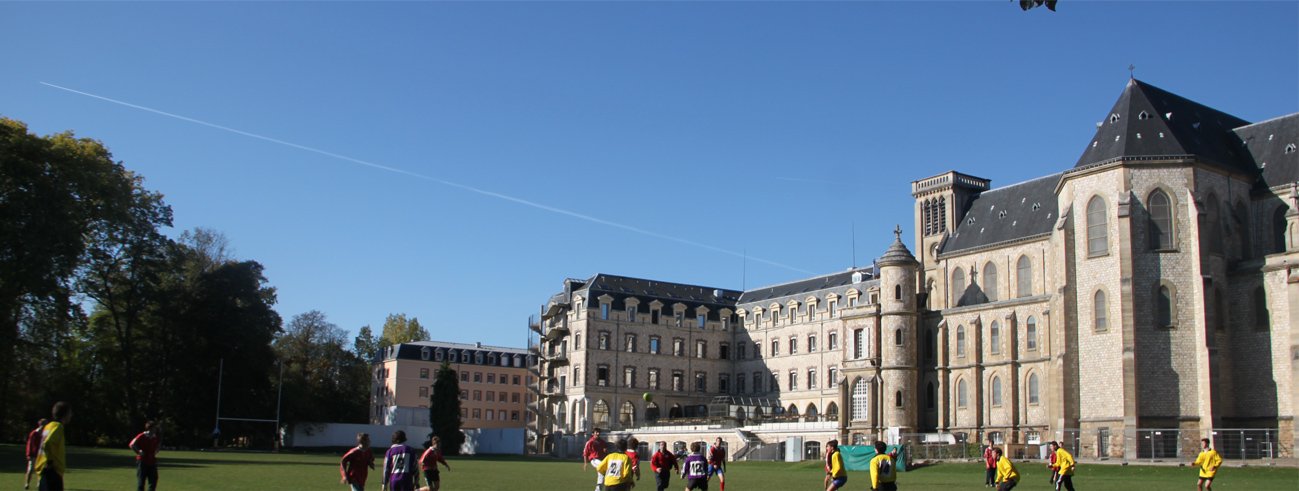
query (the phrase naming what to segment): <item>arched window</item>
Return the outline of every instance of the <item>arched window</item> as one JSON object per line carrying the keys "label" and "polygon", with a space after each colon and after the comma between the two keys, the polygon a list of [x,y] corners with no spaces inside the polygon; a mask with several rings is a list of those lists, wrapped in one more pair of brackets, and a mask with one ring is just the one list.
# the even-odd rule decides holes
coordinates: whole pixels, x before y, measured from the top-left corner
{"label": "arched window", "polygon": [[837,421],[839,417],[839,408],[835,402],[830,402],[827,409],[826,417],[833,421]]}
{"label": "arched window", "polygon": [[989,331],[990,341],[990,353],[994,354],[998,354],[1000,351],[1001,342],[999,325],[997,320],[993,320],[990,325]]}
{"label": "arched window", "polygon": [[1250,229],[1251,229],[1248,212],[1246,205],[1242,202],[1238,202],[1235,206],[1234,213],[1234,217],[1240,250],[1240,260],[1248,259],[1252,257],[1252,246],[1250,238]]}
{"label": "arched window", "polygon": [[984,267],[984,286],[983,290],[989,302],[994,302],[998,300],[998,275],[996,265],[990,261]]}
{"label": "arched window", "polygon": [[1201,230],[1202,234],[1202,242],[1209,253],[1222,253],[1222,223],[1219,203],[1216,195],[1211,194],[1206,201],[1206,220],[1205,227]]}
{"label": "arched window", "polygon": [[903,333],[901,328],[895,329],[895,345],[901,346],[903,343]]}
{"label": "arched window", "polygon": [[1270,326],[1270,313],[1268,307],[1265,291],[1263,287],[1258,287],[1253,291],[1254,318],[1254,324],[1256,328],[1265,329]]}
{"label": "arched window", "polygon": [[1107,320],[1107,316],[1108,312],[1106,295],[1103,290],[1098,290],[1094,296],[1094,330],[1099,331],[1104,331],[1108,329]]}
{"label": "arched window", "polygon": [[895,285],[895,300],[902,300],[902,289],[901,285]]}
{"label": "arched window", "polygon": [[869,410],[869,388],[866,381],[859,379],[853,386],[851,413],[853,421],[864,421],[868,418]]}
{"label": "arched window", "polygon": [[798,416],[799,412],[798,407],[791,403],[787,409],[788,414],[794,416]]}
{"label": "arched window", "polygon": [[932,410],[936,408],[936,391],[933,383],[929,382],[926,386],[926,409]]}
{"label": "arched window", "polygon": [[938,222],[938,232],[946,232],[945,197],[940,196],[938,202],[937,208]]}
{"label": "arched window", "polygon": [[634,415],[635,409],[633,404],[629,401],[623,403],[620,410],[620,425],[625,428],[634,426]]}
{"label": "arched window", "polygon": [[1026,350],[1036,350],[1038,347],[1036,319],[1030,315],[1026,321],[1026,329],[1025,333],[1026,345]]}
{"label": "arched window", "polygon": [[1029,404],[1040,404],[1039,387],[1039,381],[1036,373],[1034,373],[1029,375],[1028,384],[1028,398]]}
{"label": "arched window", "polygon": [[658,404],[653,402],[647,403],[645,414],[645,420],[648,422],[656,421],[660,416],[660,410]]}
{"label": "arched window", "polygon": [[1024,255],[1017,261],[1016,276],[1017,297],[1027,297],[1032,295],[1032,265],[1031,261],[1027,255]]}
{"label": "arched window", "polygon": [[991,390],[992,406],[1001,406],[1002,402],[1002,386],[1000,378],[996,376],[994,376],[991,383]]}
{"label": "arched window", "polygon": [[956,339],[957,357],[964,357],[965,355],[966,337],[965,328],[962,326],[958,326],[956,333]]}
{"label": "arched window", "polygon": [[1088,252],[1089,256],[1098,256],[1108,254],[1108,240],[1107,213],[1106,204],[1100,196],[1094,196],[1087,205],[1087,224]]}
{"label": "arched window", "polygon": [[959,408],[965,408],[968,404],[968,393],[966,381],[963,379],[957,382],[957,404]]}
{"label": "arched window", "polygon": [[1174,235],[1172,213],[1172,207],[1168,196],[1163,190],[1155,190],[1147,200],[1150,216],[1148,227],[1150,238],[1150,247],[1157,250],[1174,248]]}
{"label": "arched window", "polygon": [[1155,315],[1156,327],[1173,327],[1173,308],[1174,302],[1172,290],[1167,285],[1160,285],[1157,290],[1155,298]]}
{"label": "arched window", "polygon": [[809,418],[818,416],[818,410],[815,404],[811,403],[804,414]]}
{"label": "arched window", "polygon": [[897,391],[895,394],[895,407],[899,407],[899,408],[903,407],[903,395],[901,391]]}
{"label": "arched window", "polygon": [[934,232],[932,225],[932,209],[931,200],[924,200],[922,207],[922,212],[923,234],[926,236],[933,234]]}
{"label": "arched window", "polygon": [[598,427],[607,427],[610,420],[610,412],[608,404],[603,400],[597,400],[593,407],[593,416],[594,424]]}
{"label": "arched window", "polygon": [[1289,208],[1284,204],[1277,207],[1272,218],[1272,253],[1280,253],[1286,251],[1286,239],[1287,225],[1286,214]]}
{"label": "arched window", "polygon": [[956,306],[960,305],[960,300],[964,293],[966,288],[965,275],[964,271],[959,267],[954,270],[952,274],[951,291],[952,301],[950,302],[952,306]]}
{"label": "arched window", "polygon": [[562,426],[567,424],[567,405],[565,401],[561,401],[557,406],[556,417],[556,424]]}

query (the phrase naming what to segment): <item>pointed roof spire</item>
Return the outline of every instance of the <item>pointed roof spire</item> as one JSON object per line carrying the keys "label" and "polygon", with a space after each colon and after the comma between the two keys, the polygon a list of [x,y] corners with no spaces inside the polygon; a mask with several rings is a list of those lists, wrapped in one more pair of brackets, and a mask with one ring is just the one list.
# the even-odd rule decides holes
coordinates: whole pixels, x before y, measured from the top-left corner
{"label": "pointed roof spire", "polygon": [[894,230],[895,236],[895,241],[884,255],[876,262],[880,266],[907,265],[915,265],[919,263],[900,239],[902,231],[899,224]]}

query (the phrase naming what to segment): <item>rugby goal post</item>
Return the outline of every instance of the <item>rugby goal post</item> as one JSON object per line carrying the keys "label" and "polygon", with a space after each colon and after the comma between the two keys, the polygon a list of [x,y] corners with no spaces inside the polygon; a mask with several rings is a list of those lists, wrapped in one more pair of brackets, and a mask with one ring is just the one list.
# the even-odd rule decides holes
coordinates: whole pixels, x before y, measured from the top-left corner
{"label": "rugby goal post", "polygon": [[243,418],[221,417],[220,410],[222,393],[224,360],[222,357],[219,364],[218,391],[216,405],[216,418],[213,434],[215,450],[221,434],[220,427],[222,421],[232,421],[262,423],[274,423],[274,431],[272,435],[272,452],[278,452],[279,448],[282,443],[282,436],[280,426],[280,414],[282,398],[283,378],[283,361],[276,361],[279,366],[279,377],[277,385],[277,403],[275,419],[263,419]]}

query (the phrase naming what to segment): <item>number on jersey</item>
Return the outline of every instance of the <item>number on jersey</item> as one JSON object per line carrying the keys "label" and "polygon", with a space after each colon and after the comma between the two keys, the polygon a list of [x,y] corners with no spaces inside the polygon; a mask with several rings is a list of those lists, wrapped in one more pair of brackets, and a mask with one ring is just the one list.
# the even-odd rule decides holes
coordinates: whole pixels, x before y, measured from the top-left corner
{"label": "number on jersey", "polygon": [[878,464],[879,470],[879,475],[882,477],[888,477],[892,475],[894,468],[892,461],[888,459],[881,459]]}
{"label": "number on jersey", "polygon": [[697,476],[706,474],[706,464],[702,461],[697,460],[690,463],[689,475],[693,475]]}
{"label": "number on jersey", "polygon": [[620,477],[622,473],[621,470],[624,464],[623,460],[610,460],[605,475],[609,477]]}

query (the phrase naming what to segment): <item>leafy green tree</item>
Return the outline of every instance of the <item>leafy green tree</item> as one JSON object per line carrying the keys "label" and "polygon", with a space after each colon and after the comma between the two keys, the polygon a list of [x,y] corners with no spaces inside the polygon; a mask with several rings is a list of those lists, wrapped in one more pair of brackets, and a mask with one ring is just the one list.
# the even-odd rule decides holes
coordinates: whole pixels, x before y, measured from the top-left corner
{"label": "leafy green tree", "polygon": [[424,341],[430,338],[429,334],[419,323],[418,319],[413,317],[408,320],[407,315],[403,314],[390,314],[384,322],[380,346],[388,346],[415,341]]}
{"label": "leafy green tree", "polygon": [[430,396],[430,407],[429,416],[434,435],[440,439],[444,453],[448,455],[458,455],[460,447],[465,442],[465,435],[461,431],[461,417],[459,379],[456,371],[451,368],[449,361],[444,360],[436,376]]}
{"label": "leafy green tree", "polygon": [[369,324],[361,328],[354,340],[354,352],[368,363],[372,362],[379,349],[382,347],[381,340],[374,336]]}
{"label": "leafy green tree", "polygon": [[336,325],[328,321],[324,313],[314,310],[294,316],[283,333],[275,339],[274,346],[279,357],[286,364],[283,415],[285,421],[304,422],[365,423],[368,417],[369,363],[345,348],[346,333]]}

